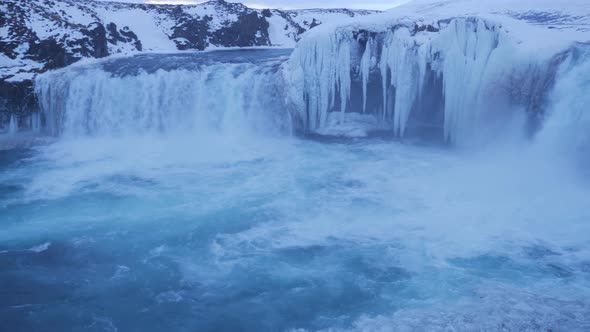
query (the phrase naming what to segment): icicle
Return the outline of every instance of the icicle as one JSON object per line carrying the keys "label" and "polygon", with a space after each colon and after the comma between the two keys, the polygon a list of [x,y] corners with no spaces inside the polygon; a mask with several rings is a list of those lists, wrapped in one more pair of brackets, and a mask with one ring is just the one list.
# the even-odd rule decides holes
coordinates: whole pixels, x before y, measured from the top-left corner
{"label": "icicle", "polygon": [[[469,132],[476,130],[478,119],[487,107],[481,99],[484,87],[489,84],[493,84],[493,75],[501,75],[502,67],[506,66],[506,59],[500,59],[494,56],[498,41],[497,33],[488,29],[482,20],[475,21],[467,19],[457,19],[442,33],[435,43],[435,47],[445,56],[442,71],[444,83],[445,109],[444,135],[446,140],[453,142],[463,141],[469,136]],[[503,55],[508,56],[509,49],[505,49]]]}
{"label": "icicle", "polygon": [[417,57],[412,39],[408,28],[400,28],[394,32],[391,42],[391,48],[397,50],[390,55],[388,60],[390,63],[392,79],[390,84],[395,87],[394,120],[394,133],[398,136],[403,137],[409,116],[412,109],[419,90],[419,78],[417,74],[418,70]]}
{"label": "icicle", "polygon": [[302,40],[291,56],[289,68],[294,72],[301,70],[303,74],[298,78],[303,81],[295,84],[302,86],[306,102],[306,106],[300,111],[300,117],[305,123],[306,128],[313,131],[324,126],[328,118],[328,114],[334,106],[338,97],[341,105],[340,112],[344,113],[350,98],[351,80],[351,39],[348,35],[328,34]]}
{"label": "icicle", "polygon": [[388,65],[389,49],[387,44],[390,40],[386,40],[384,45],[383,45],[380,64],[380,71],[382,79],[383,106],[383,121],[385,121],[387,116],[387,103],[388,81],[387,82],[388,74]]}
{"label": "icicle", "polygon": [[339,45],[338,55],[338,59],[337,63],[334,67],[337,72],[338,81],[338,85],[340,93],[341,113],[341,121],[342,121],[348,102],[350,98],[351,88],[351,55],[350,40],[343,40]]}
{"label": "icicle", "polygon": [[367,92],[368,84],[370,73],[372,57],[371,50],[373,44],[371,37],[367,42],[365,51],[362,57],[361,62],[360,69],[362,78],[363,98],[363,113],[366,113],[367,99]]}

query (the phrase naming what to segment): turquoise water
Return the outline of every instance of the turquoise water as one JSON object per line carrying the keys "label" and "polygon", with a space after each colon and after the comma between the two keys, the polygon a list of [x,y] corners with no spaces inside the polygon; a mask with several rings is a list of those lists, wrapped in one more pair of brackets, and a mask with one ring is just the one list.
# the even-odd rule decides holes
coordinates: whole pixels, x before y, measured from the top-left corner
{"label": "turquoise water", "polygon": [[589,189],[568,166],[549,163],[530,149],[514,153],[505,149],[474,153],[374,139],[325,142],[296,138],[227,138],[192,140],[182,137],[149,136],[66,140],[26,150],[0,151],[0,319],[10,331],[316,331],[482,330],[579,331],[590,329]]}

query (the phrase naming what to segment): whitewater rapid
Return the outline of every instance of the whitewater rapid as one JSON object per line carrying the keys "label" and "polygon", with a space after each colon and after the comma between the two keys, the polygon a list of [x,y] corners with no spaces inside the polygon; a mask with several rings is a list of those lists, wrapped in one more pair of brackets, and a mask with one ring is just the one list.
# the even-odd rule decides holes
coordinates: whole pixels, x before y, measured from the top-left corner
{"label": "whitewater rapid", "polygon": [[462,330],[503,326],[520,331],[540,327],[558,330],[582,330],[589,325],[590,275],[588,271],[590,216],[587,206],[590,187],[572,168],[533,151],[498,149],[470,156],[436,147],[406,145],[385,140],[365,140],[327,143],[291,138],[259,139],[216,136],[178,137],[144,135],[140,137],[86,138],[66,140],[30,151],[2,153],[0,258],[5,295],[0,302],[2,320],[35,329],[55,315],[62,317],[56,329],[77,326],[95,329],[185,329],[230,331],[243,328],[256,331],[324,330],[435,329],[441,326]]}

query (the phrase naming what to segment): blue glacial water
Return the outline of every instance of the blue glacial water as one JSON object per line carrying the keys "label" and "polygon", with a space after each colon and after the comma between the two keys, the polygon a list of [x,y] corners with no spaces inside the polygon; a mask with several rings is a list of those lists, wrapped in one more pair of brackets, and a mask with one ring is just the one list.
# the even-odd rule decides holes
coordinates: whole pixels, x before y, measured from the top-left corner
{"label": "blue glacial water", "polygon": [[470,158],[442,149],[375,140],[329,143],[292,139],[246,142],[220,142],[215,146],[144,137],[139,141],[98,139],[60,142],[30,150],[1,152],[0,210],[2,218],[0,237],[0,318],[11,331],[195,331],[388,330],[473,330],[486,329],[580,331],[589,328],[590,265],[588,239],[588,188],[579,187],[571,178],[550,179],[552,190],[540,190],[550,184],[538,182],[555,169],[535,171],[522,178],[522,164],[497,162],[490,168],[488,157]]}
{"label": "blue glacial water", "polygon": [[[142,101],[133,78],[152,79],[155,92],[161,82],[181,82],[179,93],[193,87],[185,77],[195,75],[212,89],[241,87],[251,68],[239,61],[219,82],[211,71],[207,76],[174,69],[160,72],[155,80],[147,70],[103,77],[92,83],[77,75],[96,74],[96,66],[62,75],[79,83],[69,90],[65,103],[54,102],[66,115],[57,131],[64,134],[52,143],[19,150],[0,151],[0,331],[19,331],[585,331],[590,330],[590,194],[586,173],[528,141],[471,151],[373,138],[360,139],[316,140],[258,128],[261,103],[249,104],[242,101],[258,94],[255,82],[249,79],[252,94],[224,95],[224,99],[187,96],[203,107],[189,111],[214,124],[215,130],[182,130],[178,119],[188,111],[183,103],[166,109],[168,118],[152,119],[157,110],[133,109],[143,127],[127,120],[115,102],[102,111],[87,102],[77,102],[81,91],[108,95],[126,85],[131,97]],[[231,113],[221,118],[198,112],[202,109],[225,111],[229,106],[250,110],[246,115]],[[278,117],[263,125],[270,126],[289,119]],[[277,67],[273,60],[267,73],[272,76]]]}

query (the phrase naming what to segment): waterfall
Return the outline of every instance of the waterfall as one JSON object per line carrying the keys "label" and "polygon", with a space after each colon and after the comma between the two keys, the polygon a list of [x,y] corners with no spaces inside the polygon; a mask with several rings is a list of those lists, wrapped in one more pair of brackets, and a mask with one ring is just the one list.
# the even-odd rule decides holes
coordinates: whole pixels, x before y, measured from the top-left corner
{"label": "waterfall", "polygon": [[[283,105],[280,80],[279,67],[284,59],[270,59],[254,63],[250,61],[241,62],[237,51],[233,51],[236,58],[230,62],[211,60],[212,56],[204,60],[192,55],[171,67],[170,62],[176,59],[165,56],[152,56],[147,60],[138,59],[112,60],[103,64],[67,68],[38,76],[35,83],[35,90],[46,121],[47,130],[53,135],[68,136],[88,136],[165,133],[199,134],[205,132],[222,131],[229,134],[236,134],[249,132],[282,133],[291,129],[289,114]],[[132,61],[143,63],[139,68],[129,68],[138,65]]]}
{"label": "waterfall", "polygon": [[565,60],[557,74],[556,84],[550,100],[551,110],[547,115],[544,125],[537,138],[537,142],[544,147],[548,146],[561,151],[583,152],[590,157],[590,48],[585,44],[579,44],[569,51]]}
{"label": "waterfall", "polygon": [[[433,135],[438,139],[457,144],[479,143],[479,137],[495,139],[513,135],[524,135],[527,130],[525,122],[536,123],[534,130],[540,141],[570,141],[572,146],[590,145],[586,129],[589,122],[585,108],[589,57],[587,44],[578,44],[559,52],[548,52],[535,56],[522,51],[499,25],[475,18],[462,18],[441,22],[437,28],[401,25],[382,33],[341,31],[312,35],[303,40],[287,60],[286,51],[277,56],[271,53],[223,52],[212,55],[154,55],[110,60],[96,64],[71,67],[37,76],[35,90],[43,116],[43,129],[56,136],[92,136],[155,133],[191,133],[223,132],[227,134],[283,134],[295,129],[311,133],[366,136],[366,127],[388,130],[396,136]],[[29,121],[32,129],[41,127],[40,117],[33,115]],[[16,119],[11,119],[11,128],[16,127]],[[338,130],[325,130],[340,125]]]}
{"label": "waterfall", "polygon": [[29,127],[33,132],[38,133],[41,131],[41,127],[42,127],[41,121],[40,114],[36,112],[37,113],[32,113],[29,117]]}

